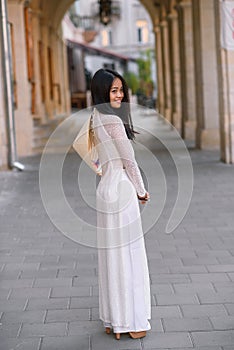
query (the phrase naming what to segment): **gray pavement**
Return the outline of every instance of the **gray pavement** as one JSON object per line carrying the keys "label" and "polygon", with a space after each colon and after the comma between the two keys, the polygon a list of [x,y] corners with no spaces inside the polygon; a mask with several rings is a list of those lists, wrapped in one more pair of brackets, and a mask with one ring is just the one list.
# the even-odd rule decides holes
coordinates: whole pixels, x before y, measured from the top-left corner
{"label": "gray pavement", "polygon": [[[0,172],[1,199],[0,204],[1,236],[0,257],[0,350],[131,350],[169,350],[234,350],[234,197],[234,167],[220,163],[218,153],[214,151],[206,151],[190,150],[194,171],[194,190],[191,204],[187,213],[179,227],[170,234],[165,234],[165,225],[176,198],[177,184],[177,175],[175,166],[165,148],[158,143],[150,145],[165,173],[168,186],[166,205],[157,222],[145,236],[151,283],[152,305],[152,329],[143,340],[134,340],[125,335],[117,342],[112,335],[106,335],[98,316],[97,249],[79,244],[64,236],[50,221],[41,202],[38,181],[38,172],[40,156],[29,157],[22,159],[27,169],[23,172]],[[67,156],[64,180],[64,187],[70,202],[79,214],[80,211],[87,221],[92,216],[74,190],[76,169],[80,159],[72,153]],[[149,115],[144,118],[144,123],[155,124],[155,119]],[[144,164],[150,169],[146,158]],[[149,205],[155,205],[153,199]]]}

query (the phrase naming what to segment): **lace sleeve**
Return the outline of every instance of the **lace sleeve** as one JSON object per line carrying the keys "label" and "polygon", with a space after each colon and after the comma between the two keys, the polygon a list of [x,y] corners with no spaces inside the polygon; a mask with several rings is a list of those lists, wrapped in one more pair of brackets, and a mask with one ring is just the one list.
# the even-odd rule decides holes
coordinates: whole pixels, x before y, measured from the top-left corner
{"label": "lace sleeve", "polygon": [[120,157],[128,175],[135,188],[138,195],[142,197],[145,196],[146,191],[144,185],[143,180],[139,168],[135,159],[134,151],[130,141],[127,136],[122,120],[116,116],[108,116],[108,122],[105,126],[105,128],[108,133],[112,138],[118,151]]}

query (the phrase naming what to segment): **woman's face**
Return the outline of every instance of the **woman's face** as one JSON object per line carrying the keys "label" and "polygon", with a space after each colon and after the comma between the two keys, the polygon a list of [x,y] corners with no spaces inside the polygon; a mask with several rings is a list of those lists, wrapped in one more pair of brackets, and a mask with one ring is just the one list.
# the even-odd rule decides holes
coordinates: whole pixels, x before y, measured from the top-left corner
{"label": "woman's face", "polygon": [[124,95],[122,82],[119,78],[115,78],[112,84],[110,91],[110,104],[112,108],[120,108],[122,99],[123,99]]}

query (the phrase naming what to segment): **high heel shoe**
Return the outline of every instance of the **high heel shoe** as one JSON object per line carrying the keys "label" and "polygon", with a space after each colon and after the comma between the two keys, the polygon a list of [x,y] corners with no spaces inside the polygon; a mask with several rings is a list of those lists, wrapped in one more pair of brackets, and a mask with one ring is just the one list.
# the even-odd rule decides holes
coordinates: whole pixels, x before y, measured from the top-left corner
{"label": "high heel shoe", "polygon": [[142,331],[138,332],[129,332],[130,337],[134,339],[137,339],[142,338],[146,336],[146,331]]}
{"label": "high heel shoe", "polygon": [[116,340],[120,340],[120,333],[115,333],[115,336]]}
{"label": "high heel shoe", "polygon": [[106,330],[106,334],[110,334],[111,332],[111,328],[110,327],[106,327],[105,330]]}

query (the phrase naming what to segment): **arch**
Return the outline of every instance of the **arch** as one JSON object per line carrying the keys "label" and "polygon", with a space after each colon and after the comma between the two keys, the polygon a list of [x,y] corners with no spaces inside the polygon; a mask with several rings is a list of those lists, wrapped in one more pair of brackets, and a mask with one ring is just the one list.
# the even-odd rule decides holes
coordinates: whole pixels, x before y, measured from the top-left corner
{"label": "arch", "polygon": [[33,0],[30,4],[30,6],[33,10],[40,11],[45,20],[56,30],[58,29],[63,17],[68,9],[73,4],[75,0],[60,0],[62,1],[53,0],[47,1],[49,0]]}

